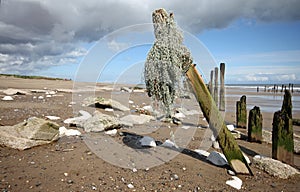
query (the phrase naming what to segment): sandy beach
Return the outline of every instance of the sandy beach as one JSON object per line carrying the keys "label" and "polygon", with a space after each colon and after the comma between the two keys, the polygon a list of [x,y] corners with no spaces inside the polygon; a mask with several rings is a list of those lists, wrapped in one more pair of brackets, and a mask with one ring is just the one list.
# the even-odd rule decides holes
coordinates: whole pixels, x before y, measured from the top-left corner
{"label": "sandy beach", "polygon": [[[210,130],[206,128],[203,115],[199,114],[182,119],[182,125],[178,125],[157,121],[118,130],[118,133],[130,133],[142,136],[151,136],[158,142],[163,143],[166,139],[170,139],[170,131],[174,132],[176,144],[184,150],[179,151],[166,150],[159,147],[142,149],[131,146],[129,142],[125,142],[124,135],[120,134],[110,136],[103,133],[93,133],[94,135],[86,133],[81,128],[70,127],[82,132],[82,136],[62,137],[56,142],[22,151],[0,146],[0,191],[236,191],[231,187],[226,185],[226,181],[232,179],[225,168],[213,165],[204,158],[199,157],[192,152],[196,149],[201,149],[213,152],[209,138]],[[60,126],[71,127],[62,122],[66,119],[77,115],[78,110],[84,110],[92,113],[96,110],[106,114],[117,116],[123,116],[130,113],[135,114],[135,108],[153,104],[145,92],[140,91],[128,93],[120,91],[121,85],[106,84],[80,83],[74,85],[73,81],[33,79],[24,79],[0,76],[0,99],[6,95],[1,91],[11,88],[24,90],[31,94],[25,95],[13,95],[13,101],[0,101],[0,126],[14,125],[32,116],[43,118],[48,115],[61,117],[56,121]],[[236,102],[243,95],[247,95],[247,112],[255,106],[260,106],[263,116],[263,130],[272,131],[273,113],[281,109],[283,93],[259,92],[252,88],[242,89],[235,87],[226,87],[226,111],[224,115],[226,123],[235,125],[235,108]],[[251,165],[254,176],[237,175],[243,182],[241,191],[298,191],[300,187],[300,175],[287,179],[280,179],[269,175],[265,172]],[[111,112],[82,105],[82,101],[89,96],[98,96],[115,99],[128,106],[131,110],[127,112]],[[259,154],[270,157],[272,156],[272,145],[265,142],[261,144],[248,142],[242,139],[236,140],[251,161],[254,155]],[[195,99],[191,98],[178,99],[175,107],[182,107],[191,110],[200,110],[199,106]],[[293,118],[300,119],[300,92],[293,92]],[[300,170],[300,154],[294,153],[294,167]],[[55,96],[47,97],[44,92],[34,92],[31,90],[39,90],[56,91]],[[300,126],[294,126],[294,134],[300,137]],[[237,129],[246,135],[247,129]],[[128,164],[125,158],[131,159],[132,164]],[[37,98],[43,95],[43,99]]]}

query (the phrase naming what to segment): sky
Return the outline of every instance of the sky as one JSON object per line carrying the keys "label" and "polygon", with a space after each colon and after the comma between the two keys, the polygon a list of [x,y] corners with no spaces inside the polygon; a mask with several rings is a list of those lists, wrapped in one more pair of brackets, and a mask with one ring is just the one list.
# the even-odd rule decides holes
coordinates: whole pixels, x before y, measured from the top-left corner
{"label": "sky", "polygon": [[54,77],[68,78],[80,81],[131,82],[142,81],[143,64],[154,41],[153,32],[151,27],[152,13],[157,8],[163,8],[174,13],[177,24],[184,32],[185,44],[191,51],[195,63],[205,79],[209,79],[209,72],[221,62],[226,63],[225,83],[262,83],[293,83],[300,84],[300,0],[274,0],[270,1],[254,0],[184,0],[175,0],[171,1],[163,0],[24,0],[1,0],[0,9],[0,73],[31,75],[40,75]]}

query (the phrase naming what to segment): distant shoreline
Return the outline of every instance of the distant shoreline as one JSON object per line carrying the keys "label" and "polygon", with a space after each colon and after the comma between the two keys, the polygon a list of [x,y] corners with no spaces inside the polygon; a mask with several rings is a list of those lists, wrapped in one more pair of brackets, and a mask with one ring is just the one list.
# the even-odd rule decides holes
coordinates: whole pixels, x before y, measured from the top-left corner
{"label": "distant shoreline", "polygon": [[58,80],[71,81],[71,79],[61,78],[50,77],[42,76],[26,75],[9,74],[8,74],[0,74],[0,76],[11,77],[17,78],[28,79],[38,79],[53,80]]}

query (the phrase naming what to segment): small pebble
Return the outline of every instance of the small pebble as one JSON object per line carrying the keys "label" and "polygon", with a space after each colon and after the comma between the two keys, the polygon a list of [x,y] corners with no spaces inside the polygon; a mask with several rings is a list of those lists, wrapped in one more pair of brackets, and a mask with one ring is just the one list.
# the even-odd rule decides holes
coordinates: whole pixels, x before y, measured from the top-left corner
{"label": "small pebble", "polygon": [[130,189],[133,189],[135,187],[131,184],[129,184],[126,186]]}

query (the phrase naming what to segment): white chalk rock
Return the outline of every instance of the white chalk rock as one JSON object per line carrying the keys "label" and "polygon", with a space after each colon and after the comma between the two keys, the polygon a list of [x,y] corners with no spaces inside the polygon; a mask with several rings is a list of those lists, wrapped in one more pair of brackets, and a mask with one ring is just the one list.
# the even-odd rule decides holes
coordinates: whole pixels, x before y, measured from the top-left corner
{"label": "white chalk rock", "polygon": [[161,145],[161,146],[169,148],[179,148],[174,142],[168,139]]}
{"label": "white chalk rock", "polygon": [[300,174],[300,173],[298,170],[287,164],[283,163],[280,161],[268,157],[260,156],[262,155],[257,155],[253,157],[253,164],[258,168],[266,172],[270,175],[281,178],[282,179],[287,179],[293,175],[298,174]]}
{"label": "white chalk rock", "polygon": [[219,166],[223,166],[228,164],[226,157],[225,158],[224,154],[222,154],[216,151],[212,151],[214,152],[211,152],[207,158],[207,160],[211,162],[213,164]]}
{"label": "white chalk rock", "polygon": [[139,141],[142,147],[143,146],[152,147],[156,147],[156,143],[154,139],[153,138],[148,136],[144,136],[144,137],[139,140]]}
{"label": "white chalk rock", "polygon": [[115,136],[117,133],[117,129],[113,129],[111,130],[105,131],[105,134],[112,136]]}
{"label": "white chalk rock", "polygon": [[236,189],[240,190],[242,186],[242,180],[236,176],[232,176],[232,180],[230,180],[226,181],[226,184]]}
{"label": "white chalk rock", "polygon": [[81,110],[80,109],[79,114],[82,116],[71,118],[67,118],[69,119],[64,120],[64,123],[69,124],[74,124],[78,126],[83,127],[83,123],[88,119],[92,117],[93,116],[89,113],[85,111]]}
{"label": "white chalk rock", "polygon": [[130,114],[130,115],[125,116],[120,119],[122,121],[120,122],[125,122],[131,124],[144,124],[151,121],[152,120],[154,120],[154,117],[149,115],[142,114],[138,115],[134,115]]}
{"label": "white chalk rock", "polygon": [[47,119],[52,120],[59,120],[60,118],[61,117],[53,116],[45,116]]}
{"label": "white chalk rock", "polygon": [[204,150],[199,149],[195,149],[197,150],[193,150],[200,155],[207,157],[211,154],[210,153]]}
{"label": "white chalk rock", "polygon": [[1,99],[4,101],[10,101],[15,100],[10,96],[5,96]]}
{"label": "white chalk rock", "polygon": [[39,97],[37,98],[41,100],[45,98],[43,96],[39,96]]}
{"label": "white chalk rock", "polygon": [[183,113],[179,112],[180,113],[177,113],[173,116],[176,118],[181,119],[186,117]]}
{"label": "white chalk rock", "polygon": [[65,136],[80,136],[81,134],[81,132],[77,130],[73,129],[68,129],[63,126],[64,127],[59,127],[59,133],[60,137]]}
{"label": "white chalk rock", "polygon": [[105,111],[109,112],[113,112],[115,110],[111,108],[105,108]]}
{"label": "white chalk rock", "polygon": [[234,125],[230,124],[231,125],[227,125],[227,129],[230,131],[234,131],[235,127],[234,129]]}
{"label": "white chalk rock", "polygon": [[27,91],[16,89],[9,88],[9,89],[3,91],[4,94],[9,95],[28,95],[29,93]]}

